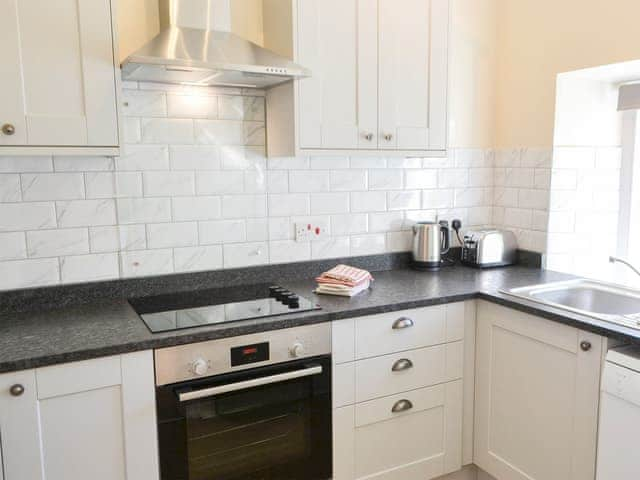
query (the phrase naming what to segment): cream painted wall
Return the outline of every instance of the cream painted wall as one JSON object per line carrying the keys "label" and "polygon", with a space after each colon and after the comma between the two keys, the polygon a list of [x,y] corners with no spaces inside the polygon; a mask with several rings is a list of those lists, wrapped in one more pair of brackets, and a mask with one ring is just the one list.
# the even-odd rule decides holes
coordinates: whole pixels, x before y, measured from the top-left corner
{"label": "cream painted wall", "polygon": [[449,84],[449,146],[456,148],[493,148],[494,137],[497,54],[497,0],[452,0],[451,14]]}
{"label": "cream painted wall", "polygon": [[498,0],[498,70],[496,114],[496,133],[495,146],[500,147],[552,147],[553,141],[556,78],[559,73],[640,58],[640,32],[637,25],[640,14],[640,0]]}

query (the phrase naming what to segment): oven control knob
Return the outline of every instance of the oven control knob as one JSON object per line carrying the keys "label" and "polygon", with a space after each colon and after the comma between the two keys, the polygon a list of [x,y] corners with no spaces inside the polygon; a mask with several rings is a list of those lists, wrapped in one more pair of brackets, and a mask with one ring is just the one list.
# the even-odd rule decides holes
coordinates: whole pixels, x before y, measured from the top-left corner
{"label": "oven control knob", "polygon": [[305,348],[303,344],[299,342],[295,342],[290,349],[290,355],[295,358],[303,356],[305,353]]}
{"label": "oven control knob", "polygon": [[197,359],[192,363],[191,368],[192,372],[196,375],[201,376],[206,374],[209,368],[209,366],[207,362],[203,359]]}

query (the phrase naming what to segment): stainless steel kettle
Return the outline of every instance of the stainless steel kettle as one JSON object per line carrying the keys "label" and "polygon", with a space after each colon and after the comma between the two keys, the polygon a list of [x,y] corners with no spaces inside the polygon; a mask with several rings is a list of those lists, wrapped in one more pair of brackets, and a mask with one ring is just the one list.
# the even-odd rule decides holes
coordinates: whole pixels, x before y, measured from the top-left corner
{"label": "stainless steel kettle", "polygon": [[413,246],[412,251],[414,268],[421,270],[436,270],[440,268],[442,264],[442,256],[448,252],[450,247],[450,234],[447,220],[439,222],[422,222],[418,223],[413,226]]}

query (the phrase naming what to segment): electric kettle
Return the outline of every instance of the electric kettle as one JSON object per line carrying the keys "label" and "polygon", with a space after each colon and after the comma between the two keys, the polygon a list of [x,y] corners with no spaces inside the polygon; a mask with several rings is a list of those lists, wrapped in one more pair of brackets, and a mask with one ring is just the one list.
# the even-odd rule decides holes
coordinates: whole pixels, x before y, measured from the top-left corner
{"label": "electric kettle", "polygon": [[413,267],[419,270],[438,270],[442,264],[442,256],[448,252],[450,247],[450,233],[447,220],[438,222],[419,222],[413,226],[413,246],[412,250],[413,260]]}

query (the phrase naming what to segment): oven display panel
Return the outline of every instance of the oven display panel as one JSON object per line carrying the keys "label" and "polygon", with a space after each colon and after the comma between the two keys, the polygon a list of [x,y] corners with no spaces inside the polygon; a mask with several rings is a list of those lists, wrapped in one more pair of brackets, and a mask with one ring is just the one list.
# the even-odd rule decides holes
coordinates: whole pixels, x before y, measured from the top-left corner
{"label": "oven display panel", "polygon": [[231,348],[230,352],[231,358],[231,367],[262,362],[269,360],[269,343],[266,342],[261,343],[236,347]]}

